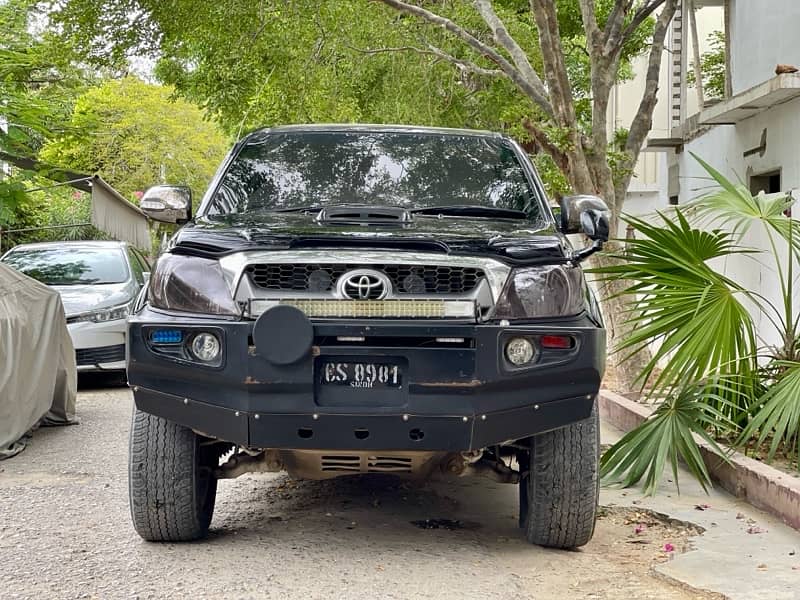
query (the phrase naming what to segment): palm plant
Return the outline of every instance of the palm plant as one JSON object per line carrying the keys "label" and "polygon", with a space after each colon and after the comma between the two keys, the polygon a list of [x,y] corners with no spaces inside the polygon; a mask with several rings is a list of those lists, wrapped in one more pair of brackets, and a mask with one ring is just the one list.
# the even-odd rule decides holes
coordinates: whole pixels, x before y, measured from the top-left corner
{"label": "palm plant", "polygon": [[[622,217],[638,234],[616,258],[614,265],[594,270],[602,280],[622,278],[630,282],[622,293],[631,297],[629,318],[636,323],[633,334],[616,349],[630,356],[646,346],[658,346],[638,379],[649,398],[661,401],[650,419],[621,439],[601,459],[601,475],[626,487],[644,479],[645,493],[653,493],[668,461],[677,479],[677,462],[681,458],[704,487],[711,483],[693,434],[709,442],[719,454],[725,456],[708,431],[721,435],[737,434],[740,446],[754,440],[760,445],[770,438],[769,460],[781,446],[796,453],[800,450],[800,360],[793,292],[794,261],[800,257],[800,225],[785,214],[793,201],[787,194],[752,195],[746,187],[732,183],[707,163],[695,156],[720,188],[675,211],[673,219],[659,212],[654,222],[628,216]],[[766,255],[774,266],[780,286],[780,303],[776,304],[711,266],[737,254],[757,260]],[[780,334],[781,344],[769,348],[757,333],[753,314],[763,315]],[[764,231],[769,244],[767,251],[743,247],[743,237],[755,226]]]}

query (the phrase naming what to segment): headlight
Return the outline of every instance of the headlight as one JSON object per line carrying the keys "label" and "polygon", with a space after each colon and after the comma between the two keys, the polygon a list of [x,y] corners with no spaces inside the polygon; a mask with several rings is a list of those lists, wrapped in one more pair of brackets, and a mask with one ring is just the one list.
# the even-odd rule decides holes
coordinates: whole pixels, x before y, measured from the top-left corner
{"label": "headlight", "polygon": [[131,302],[124,305],[120,305],[106,309],[99,310],[85,313],[67,319],[69,323],[90,322],[98,323],[126,319],[130,312]]}
{"label": "headlight", "polygon": [[164,309],[207,314],[238,315],[239,312],[234,302],[218,261],[194,257],[170,254],[164,254],[157,262],[149,284],[149,299],[152,306]]}
{"label": "headlight", "polygon": [[542,266],[514,269],[496,305],[495,317],[499,319],[518,319],[567,316],[577,315],[584,310],[584,282],[581,267],[569,265],[546,265]]}

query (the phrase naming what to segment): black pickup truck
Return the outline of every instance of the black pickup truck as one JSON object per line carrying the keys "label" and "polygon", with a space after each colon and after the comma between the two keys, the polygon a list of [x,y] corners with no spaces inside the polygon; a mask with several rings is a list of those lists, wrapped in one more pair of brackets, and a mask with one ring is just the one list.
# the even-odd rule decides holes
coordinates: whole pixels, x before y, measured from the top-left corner
{"label": "black pickup truck", "polygon": [[[318,125],[269,128],[253,132],[233,146],[193,216],[191,196],[186,187],[156,186],[145,193],[140,206],[151,218],[182,225],[161,255],[128,323],[128,376],[136,404],[130,441],[130,504],[135,530],[148,541],[177,541],[203,538],[210,525],[218,480],[251,471],[287,471],[292,476],[317,479],[365,473],[388,473],[408,477],[480,475],[519,486],[521,528],[529,542],[563,549],[587,544],[593,533],[598,497],[599,426],[596,399],[606,360],[603,320],[579,264],[608,238],[608,209],[594,196],[566,197],[554,217],[538,175],[524,151],[510,138],[489,132],[396,126]],[[565,235],[582,232],[593,242],[576,251]]]}

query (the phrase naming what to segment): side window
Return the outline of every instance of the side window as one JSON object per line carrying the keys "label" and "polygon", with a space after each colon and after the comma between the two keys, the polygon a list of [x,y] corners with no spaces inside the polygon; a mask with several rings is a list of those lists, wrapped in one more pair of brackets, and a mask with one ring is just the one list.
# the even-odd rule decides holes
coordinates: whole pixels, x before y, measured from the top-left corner
{"label": "side window", "polygon": [[140,286],[144,284],[143,270],[142,265],[140,259],[136,255],[134,251],[128,248],[128,254],[129,260],[134,277],[136,281]]}

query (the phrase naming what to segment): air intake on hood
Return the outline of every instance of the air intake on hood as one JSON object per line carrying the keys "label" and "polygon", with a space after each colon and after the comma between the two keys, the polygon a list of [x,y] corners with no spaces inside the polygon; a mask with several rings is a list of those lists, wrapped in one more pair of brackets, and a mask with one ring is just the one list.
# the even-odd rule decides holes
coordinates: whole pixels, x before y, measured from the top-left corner
{"label": "air intake on hood", "polygon": [[315,219],[320,223],[363,224],[391,224],[400,225],[412,221],[411,213],[406,209],[399,207],[382,207],[359,205],[342,205],[322,208]]}

